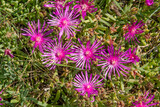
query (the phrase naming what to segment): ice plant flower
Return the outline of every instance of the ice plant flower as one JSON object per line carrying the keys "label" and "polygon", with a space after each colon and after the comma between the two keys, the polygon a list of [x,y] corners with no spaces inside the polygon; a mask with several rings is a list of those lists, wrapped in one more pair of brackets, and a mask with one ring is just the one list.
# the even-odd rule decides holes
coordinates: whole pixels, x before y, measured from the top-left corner
{"label": "ice plant flower", "polygon": [[129,60],[133,63],[139,62],[140,60],[140,59],[136,54],[136,47],[132,52],[130,47],[126,52],[128,52],[126,54],[126,58],[127,56]]}
{"label": "ice plant flower", "polygon": [[103,56],[104,60],[105,61],[99,61],[100,65],[99,63],[98,66],[102,66],[102,71],[104,71],[105,78],[106,77],[108,73],[108,78],[111,79],[111,77],[112,71],[116,77],[116,73],[117,71],[119,78],[120,76],[120,72],[123,76],[127,76],[122,72],[129,73],[125,70],[130,70],[130,68],[122,64],[126,64],[130,62],[125,56],[126,54],[126,52],[120,52],[121,47],[120,49],[119,47],[119,50],[115,50],[113,46],[114,45],[108,46],[108,53],[104,52],[102,52],[102,54],[104,57]]}
{"label": "ice plant flower", "polygon": [[63,45],[62,43],[62,39],[61,41],[59,37],[58,42],[55,38],[54,42],[48,42],[45,46],[44,51],[42,56],[45,58],[43,60],[42,58],[43,64],[46,64],[45,68],[46,67],[50,67],[50,71],[51,69],[55,69],[56,65],[54,64],[62,64],[60,63],[64,60],[66,60],[68,64],[68,59],[69,59],[73,60],[68,56],[71,52],[72,54],[72,49],[69,49],[71,45],[72,45],[71,40],[67,42]]}
{"label": "ice plant flower", "polygon": [[136,35],[136,34],[140,34],[144,32],[143,30],[139,30],[139,28],[140,28],[145,24],[141,21],[137,24],[136,25],[137,22],[138,21],[134,22],[130,27],[128,24],[128,34],[127,32],[124,36],[126,41],[127,39],[128,41],[128,42],[136,40],[139,44],[140,43],[137,38]]}
{"label": "ice plant flower", "polygon": [[[2,101],[2,98],[0,96],[0,101]],[[0,92],[0,94],[2,94],[3,90]],[[1,102],[0,105],[3,105]]]}
{"label": "ice plant flower", "polygon": [[78,30],[74,27],[78,27],[79,22],[80,24],[80,19],[79,21],[78,17],[80,14],[74,9],[69,9],[69,6],[65,6],[67,7],[65,8],[60,9],[56,8],[55,12],[52,13],[55,15],[51,15],[51,14],[49,15],[53,18],[50,20],[49,20],[48,24],[52,26],[57,26],[61,29],[59,35],[60,37],[60,39],[63,34],[65,31],[65,34],[69,40],[70,36],[74,36],[76,34],[75,31],[80,31]]}
{"label": "ice plant flower", "polygon": [[72,59],[76,62],[76,67],[78,67],[84,69],[85,66],[86,70],[88,67],[90,71],[90,62],[92,65],[92,60],[96,61],[96,59],[100,59],[102,58],[98,55],[101,55],[101,52],[104,51],[103,46],[100,46],[101,44],[100,40],[99,42],[95,41],[94,42],[92,45],[89,40],[88,43],[87,41],[86,47],[82,44],[81,40],[78,38],[78,40],[80,44],[80,46],[76,45],[78,44],[74,45],[73,44],[74,51],[75,49],[74,53],[70,54],[72,55]]}
{"label": "ice plant flower", "polygon": [[32,48],[34,48],[32,52],[33,52],[36,47],[38,46],[40,51],[43,52],[43,45],[47,42],[53,40],[49,37],[45,37],[54,31],[52,29],[46,32],[47,28],[48,30],[48,24],[45,28],[45,21],[42,27],[41,29],[41,25],[39,19],[38,21],[38,25],[36,25],[35,21],[31,22],[31,24],[28,22],[29,29],[26,28],[22,29],[25,33],[22,33],[22,35],[26,36],[30,36],[31,38],[30,39],[35,42],[34,47]]}
{"label": "ice plant flower", "polygon": [[151,6],[154,2],[154,0],[146,0],[145,2],[147,6]]}
{"label": "ice plant flower", "polygon": [[9,49],[5,49],[4,55],[9,55],[12,59],[14,56],[15,55],[11,54],[11,50]]}
{"label": "ice plant flower", "polygon": [[[158,103],[152,103],[152,104],[149,104],[154,99],[154,95],[152,95],[148,97],[149,94],[149,92],[148,93],[147,92],[145,96],[138,99],[139,100],[131,103],[132,103],[134,106],[131,107],[149,107],[149,106],[157,105]],[[148,98],[147,97],[148,97]]]}
{"label": "ice plant flower", "polygon": [[65,4],[65,1],[67,0],[56,0],[54,1],[49,1],[43,6],[46,7],[52,7],[59,8],[59,9],[67,6],[68,5],[72,4],[74,1],[69,2]]}
{"label": "ice plant flower", "polygon": [[[100,76],[99,75],[95,75],[93,79],[92,80],[92,75],[91,73],[89,78],[88,75],[87,71],[85,71],[85,76],[82,71],[80,76],[80,74],[76,74],[75,78],[74,79],[73,85],[77,88],[74,89],[77,90],[77,91],[82,93],[79,95],[83,95],[82,96],[86,94],[87,92],[88,96],[89,97],[91,96],[89,95],[98,95],[97,87],[98,88],[99,88],[103,86],[103,83],[99,83],[104,79],[98,80]],[[92,101],[93,103],[95,99],[94,96],[93,97],[94,100]]]}
{"label": "ice plant flower", "polygon": [[79,9],[77,10],[82,12],[82,16],[84,20],[85,18],[87,10],[88,11],[91,13],[95,12],[96,10],[97,12],[97,8],[94,8],[94,5],[92,5],[94,1],[94,0],[90,2],[88,1],[90,0],[78,0],[80,1],[76,1],[76,3],[79,3],[75,5],[74,8],[78,8]]}

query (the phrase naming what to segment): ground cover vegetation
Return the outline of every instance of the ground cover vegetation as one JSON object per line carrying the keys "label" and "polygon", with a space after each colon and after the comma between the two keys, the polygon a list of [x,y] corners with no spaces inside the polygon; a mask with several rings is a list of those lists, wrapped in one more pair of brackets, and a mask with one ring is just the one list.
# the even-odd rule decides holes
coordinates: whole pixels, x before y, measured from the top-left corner
{"label": "ground cover vegetation", "polygon": [[160,4],[159,0],[56,0],[52,1],[40,0],[0,0],[0,105],[6,107],[75,107],[139,107],[160,106],[159,102],[160,98],[160,40]]}

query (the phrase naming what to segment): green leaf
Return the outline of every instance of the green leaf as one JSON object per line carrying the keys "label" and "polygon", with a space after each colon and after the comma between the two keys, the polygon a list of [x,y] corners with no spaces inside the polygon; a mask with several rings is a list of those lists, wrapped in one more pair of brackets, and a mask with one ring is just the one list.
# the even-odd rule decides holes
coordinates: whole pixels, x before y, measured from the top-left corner
{"label": "green leaf", "polygon": [[98,104],[99,107],[107,107],[100,101]]}
{"label": "green leaf", "polygon": [[111,25],[109,23],[102,19],[100,19],[100,23],[101,22],[110,27]]}
{"label": "green leaf", "polygon": [[16,99],[13,99],[12,98],[11,103],[17,103],[20,102]]}
{"label": "green leaf", "polygon": [[56,96],[53,102],[57,102],[59,100],[61,91],[59,89],[56,94]]}
{"label": "green leaf", "polygon": [[149,18],[153,17],[151,16],[156,13],[160,8],[160,6],[149,16]]}
{"label": "green leaf", "polygon": [[101,25],[96,28],[104,31],[106,30],[106,27]]}
{"label": "green leaf", "polygon": [[144,64],[141,68],[142,68],[142,69],[147,67],[149,63]]}
{"label": "green leaf", "polygon": [[88,18],[91,23],[93,23],[93,21],[91,17],[89,15]]}
{"label": "green leaf", "polygon": [[76,101],[76,97],[74,97],[69,101],[72,103]]}
{"label": "green leaf", "polygon": [[124,93],[124,87],[123,78],[124,77],[120,76],[120,81],[121,89]]}
{"label": "green leaf", "polygon": [[139,80],[133,79],[129,79],[128,82],[132,83],[139,82]]}
{"label": "green leaf", "polygon": [[51,107],[51,105],[46,103],[47,102],[42,102],[37,100],[37,99],[29,97],[25,98],[28,100],[30,100],[39,105],[43,107]]}
{"label": "green leaf", "polygon": [[114,21],[116,21],[116,19],[111,15],[107,13],[107,14],[104,15],[106,16],[113,20]]}

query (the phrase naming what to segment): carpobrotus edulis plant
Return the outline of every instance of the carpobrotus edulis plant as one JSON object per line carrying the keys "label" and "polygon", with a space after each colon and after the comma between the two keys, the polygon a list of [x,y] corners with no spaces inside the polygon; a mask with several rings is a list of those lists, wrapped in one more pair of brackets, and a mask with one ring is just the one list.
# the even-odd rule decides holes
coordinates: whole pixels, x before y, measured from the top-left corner
{"label": "carpobrotus edulis plant", "polygon": [[137,25],[137,21],[132,24],[133,25],[128,25],[128,31],[124,36],[126,41],[127,39],[129,43],[131,40],[131,42],[135,42],[136,44],[136,40],[139,44],[140,43],[137,38],[136,35],[136,34],[140,34],[144,32],[145,31],[139,29],[145,24],[142,22],[142,21],[142,19]]}
{"label": "carpobrotus edulis plant", "polygon": [[108,78],[111,79],[111,77],[112,71],[116,77],[116,71],[118,75],[120,78],[120,74],[124,75],[122,76],[127,76],[122,72],[129,73],[125,70],[129,70],[131,69],[123,64],[126,64],[130,62],[130,60],[129,60],[124,56],[126,56],[126,52],[123,52],[119,50],[122,48],[120,48],[117,50],[115,50],[113,45],[110,46],[109,45],[107,49],[108,53],[104,52],[102,52],[103,57],[104,55],[103,59],[104,59],[103,61],[99,61],[98,67],[99,66],[103,66],[101,67],[103,72],[104,72],[105,77],[106,77],[108,73]]}
{"label": "carpobrotus edulis plant", "polygon": [[140,58],[136,55],[136,51],[138,49],[136,48],[132,51],[130,47],[126,52],[127,52],[126,55],[126,56],[131,62],[135,64],[135,63],[140,61]]}
{"label": "carpobrotus edulis plant", "polygon": [[104,51],[103,47],[105,46],[99,46],[101,45],[101,41],[98,42],[95,40],[92,45],[89,40],[86,45],[86,46],[82,44],[81,40],[78,38],[78,40],[80,44],[81,45],[76,44],[75,46],[75,44],[73,45],[74,53],[71,54],[73,59],[76,63],[76,67],[82,68],[82,69],[86,68],[85,69],[89,68],[89,70],[91,69],[90,64],[92,64],[92,60],[96,61],[97,59],[101,59],[102,57],[100,56],[102,51]]}
{"label": "carpobrotus edulis plant", "polygon": [[42,57],[44,57],[42,60],[44,65],[45,64],[46,64],[45,67],[50,67],[50,71],[51,69],[55,69],[56,65],[54,64],[61,64],[62,61],[66,60],[67,64],[68,62],[67,58],[68,59],[72,59],[67,55],[71,55],[69,54],[72,53],[72,49],[70,49],[70,47],[72,44],[71,40],[66,42],[63,46],[62,39],[60,38],[57,39],[56,38],[53,42],[49,42],[45,45],[44,50]]}
{"label": "carpobrotus edulis plant", "polygon": [[48,20],[50,21],[47,23],[51,26],[56,26],[60,28],[59,37],[60,35],[60,39],[63,34],[64,32],[65,34],[66,35],[68,39],[72,36],[72,37],[76,34],[75,31],[79,31],[80,30],[76,29],[78,26],[80,22],[80,20],[78,18],[80,14],[74,9],[71,9],[69,5],[67,6],[65,7],[67,8],[60,8],[62,9],[56,8],[56,9],[55,13],[54,11],[52,16],[52,14],[49,15],[53,18]]}
{"label": "carpobrotus edulis plant", "polygon": [[32,23],[28,22],[29,30],[28,28],[20,29],[22,30],[26,33],[22,33],[22,35],[26,36],[30,36],[31,37],[30,39],[35,42],[32,53],[35,49],[35,47],[36,49],[38,45],[40,51],[43,52],[43,46],[46,42],[51,41],[52,41],[51,37],[45,37],[54,31],[52,29],[48,31],[47,32],[48,26],[47,24],[47,27],[45,21],[43,25],[41,29],[41,24],[39,19],[37,24],[36,25],[35,21],[31,22]]}
{"label": "carpobrotus edulis plant", "polygon": [[89,78],[87,71],[85,71],[85,76],[82,71],[81,74],[76,74],[75,78],[74,79],[73,85],[77,88],[74,89],[77,90],[77,91],[82,93],[79,95],[83,95],[82,96],[86,94],[87,92],[89,98],[92,94],[93,95],[93,99],[94,99],[92,102],[94,102],[94,100],[95,100],[94,95],[98,95],[98,90],[96,89],[102,87],[103,83],[101,83],[103,79],[99,80],[98,80],[100,76],[99,75],[95,75],[92,80],[92,75],[91,73]]}

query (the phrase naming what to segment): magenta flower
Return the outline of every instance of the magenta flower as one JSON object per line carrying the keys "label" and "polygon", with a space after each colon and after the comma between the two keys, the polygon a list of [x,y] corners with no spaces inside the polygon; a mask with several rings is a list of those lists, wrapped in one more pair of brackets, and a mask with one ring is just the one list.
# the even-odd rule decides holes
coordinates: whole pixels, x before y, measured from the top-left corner
{"label": "magenta flower", "polygon": [[52,29],[47,32],[46,31],[48,28],[48,24],[46,28],[45,26],[45,21],[44,23],[42,27],[43,28],[39,28],[41,27],[40,21],[38,19],[38,25],[36,25],[34,21],[30,23],[28,23],[29,29],[25,28],[23,29],[21,29],[27,33],[22,33],[22,35],[26,36],[30,36],[32,41],[34,41],[35,42],[33,51],[31,52],[33,52],[36,47],[38,46],[40,51],[43,52],[43,45],[48,41],[52,41],[50,37],[45,37],[54,31]]}
{"label": "magenta flower", "polygon": [[62,64],[60,63],[64,60],[66,60],[68,64],[68,60],[66,59],[70,59],[73,60],[68,56],[66,55],[69,55],[72,51],[72,49],[69,49],[71,45],[72,45],[71,40],[68,42],[67,42],[63,45],[62,46],[62,42],[59,37],[58,42],[55,38],[54,42],[51,42],[45,45],[44,51],[42,56],[45,57],[42,61],[44,62],[42,63],[47,65],[44,67],[48,67],[51,66],[50,70],[53,69],[55,69],[57,63],[58,64]]}
{"label": "magenta flower", "polygon": [[127,53],[126,54],[126,58],[127,56],[129,60],[133,63],[139,62],[140,60],[138,56],[136,54],[136,47],[133,51],[132,53],[131,48],[130,48],[126,51]]}
{"label": "magenta flower", "polygon": [[154,0],[146,0],[145,2],[147,6],[151,6],[154,2]]}
{"label": "magenta flower", "polygon": [[87,10],[88,11],[91,13],[95,12],[96,10],[97,12],[97,8],[94,8],[94,5],[91,4],[95,1],[94,0],[89,3],[89,0],[80,0],[75,2],[80,4],[76,4],[74,7],[74,8],[78,8],[78,11],[82,11],[82,16],[84,20],[85,18]]}
{"label": "magenta flower", "polygon": [[74,28],[77,27],[80,22],[80,21],[81,20],[77,19],[80,14],[74,9],[73,10],[69,9],[69,5],[68,7],[67,5],[65,10],[62,10],[65,8],[60,9],[56,8],[56,11],[52,13],[55,15],[51,15],[51,14],[49,15],[53,18],[50,20],[49,20],[48,24],[50,24],[52,26],[57,26],[61,28],[59,35],[60,37],[61,39],[61,37],[65,31],[65,35],[67,35],[67,38],[70,38],[70,36],[74,36],[76,34],[75,31],[80,31]]}
{"label": "magenta flower", "polygon": [[102,72],[103,70],[106,78],[107,74],[108,74],[109,79],[111,79],[111,73],[112,75],[112,71],[116,77],[116,73],[114,72],[117,72],[119,77],[120,77],[120,73],[125,76],[127,76],[122,72],[129,73],[125,70],[130,70],[130,68],[123,65],[124,64],[126,64],[130,62],[131,61],[127,60],[125,56],[127,54],[124,52],[120,52],[120,47],[119,50],[114,50],[114,49],[113,45],[109,47],[108,45],[108,53],[104,52],[102,52],[102,54],[104,57],[104,61],[99,61],[100,64],[97,65],[100,66],[102,65]]}
{"label": "magenta flower", "polygon": [[65,0],[56,0],[54,1],[49,1],[43,6],[46,7],[51,7],[60,8],[58,9],[66,7],[68,5],[72,4],[74,1],[69,2],[65,4]]}
{"label": "magenta flower", "polygon": [[[75,78],[74,79],[75,82],[73,82],[73,85],[78,88],[75,88],[76,91],[77,89],[77,91],[82,93],[79,95],[83,95],[82,96],[86,94],[87,93],[88,93],[88,97],[90,97],[90,95],[94,95],[98,95],[98,91],[95,89],[102,87],[103,83],[99,83],[104,79],[98,80],[100,76],[99,75],[95,75],[93,79],[92,78],[92,74],[90,74],[90,79],[88,76],[87,70],[85,73],[85,77],[82,71],[80,76],[80,74],[76,74]],[[94,96],[93,96],[94,100],[92,101],[93,103],[95,99]]]}
{"label": "magenta flower", "polygon": [[5,49],[4,55],[9,55],[12,59],[14,56],[15,55],[11,54],[11,50],[9,49]]}
{"label": "magenta flower", "polygon": [[[0,96],[0,101],[2,101],[2,98]],[[0,92],[0,94],[2,94],[3,90]],[[1,102],[0,105],[3,105]]]}
{"label": "magenta flower", "polygon": [[136,40],[139,44],[140,43],[137,38],[136,35],[136,34],[140,34],[144,32],[143,30],[139,30],[139,28],[141,28],[144,24],[141,20],[136,26],[137,21],[135,22],[130,26],[128,24],[128,34],[127,32],[124,36],[126,41],[127,39],[128,41],[128,42]]}
{"label": "magenta flower", "polygon": [[90,62],[92,65],[92,60],[96,61],[96,59],[100,59],[102,58],[98,55],[101,55],[101,52],[104,51],[103,46],[100,46],[101,42],[93,41],[95,42],[91,45],[90,41],[87,42],[86,47],[83,45],[79,38],[78,39],[78,40],[80,44],[80,46],[74,45],[73,45],[75,52],[70,55],[74,56],[72,57],[75,62],[76,60],[76,67],[82,68],[83,70],[84,66],[87,70],[88,66],[90,71]]}
{"label": "magenta flower", "polygon": [[[152,104],[149,104],[154,99],[154,95],[151,95],[149,98],[147,98],[149,94],[149,92],[145,96],[138,99],[139,101],[132,102],[132,104],[135,106],[132,106],[132,107],[149,107],[149,106],[157,105],[158,103],[152,103]],[[149,105],[148,104],[149,104]]]}

